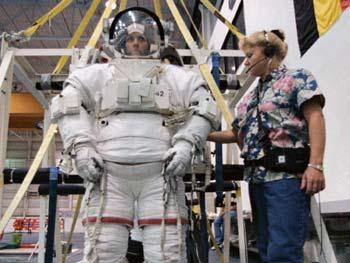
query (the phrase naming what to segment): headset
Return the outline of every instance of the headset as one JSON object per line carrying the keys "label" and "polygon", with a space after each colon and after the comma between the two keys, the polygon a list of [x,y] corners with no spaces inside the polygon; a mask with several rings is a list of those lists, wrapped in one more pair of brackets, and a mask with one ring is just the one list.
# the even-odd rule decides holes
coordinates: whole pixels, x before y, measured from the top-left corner
{"label": "headset", "polygon": [[267,58],[271,58],[275,55],[277,51],[277,47],[273,45],[271,45],[271,44],[268,37],[268,33],[266,31],[262,31],[264,34],[264,36],[266,44],[264,50],[264,54]]}

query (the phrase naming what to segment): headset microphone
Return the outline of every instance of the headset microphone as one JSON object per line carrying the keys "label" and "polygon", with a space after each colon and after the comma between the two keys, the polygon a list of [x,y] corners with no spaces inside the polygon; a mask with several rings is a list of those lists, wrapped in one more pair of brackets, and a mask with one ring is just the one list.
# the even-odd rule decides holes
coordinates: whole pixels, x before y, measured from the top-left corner
{"label": "headset microphone", "polygon": [[270,58],[266,57],[263,57],[265,58],[261,59],[248,68],[245,72],[246,75],[250,70],[263,61]]}

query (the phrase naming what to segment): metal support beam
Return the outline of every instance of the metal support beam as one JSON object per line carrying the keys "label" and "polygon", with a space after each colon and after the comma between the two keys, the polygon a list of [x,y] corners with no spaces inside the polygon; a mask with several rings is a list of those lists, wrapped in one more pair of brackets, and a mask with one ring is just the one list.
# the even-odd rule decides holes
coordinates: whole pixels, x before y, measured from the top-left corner
{"label": "metal support beam", "polygon": [[45,227],[47,210],[46,209],[46,205],[47,197],[45,196],[40,196],[40,210],[39,229],[39,242],[38,240],[39,246],[38,259],[38,263],[44,263],[45,249],[45,237],[46,229]]}
{"label": "metal support beam", "polygon": [[67,256],[68,252],[68,247],[71,243],[74,231],[79,214],[83,198],[83,195],[79,195],[76,204],[76,206],[71,227],[67,241],[67,245],[65,249],[64,254],[62,261],[62,263],[65,263],[66,261]]}
{"label": "metal support beam", "polygon": [[[56,224],[57,220],[56,216],[57,212],[57,187],[58,171],[56,167],[51,167],[50,169],[49,198],[49,208],[48,229],[46,243],[45,259],[45,263],[49,263],[53,262],[53,252],[54,248]],[[56,253],[58,252],[57,250]]]}
{"label": "metal support beam", "polygon": [[[243,57],[245,56],[243,52],[239,50],[232,50],[229,49],[225,50],[219,50],[215,52],[219,53],[220,57]],[[178,52],[180,56],[193,56],[191,49],[177,49],[177,53]]]}
{"label": "metal support beam", "polygon": [[319,206],[319,205],[316,201],[315,196],[312,196],[311,199],[310,207],[311,213],[316,231],[318,235],[320,243],[322,247],[321,248],[322,253],[321,253],[319,261],[321,263],[325,263],[329,262],[336,263],[338,262],[335,256],[335,254],[331,243],[329,238],[328,233],[323,220],[321,216],[321,212]]}
{"label": "metal support beam", "polygon": [[188,29],[173,0],[167,0],[166,2],[187,44],[190,48],[198,64],[199,69],[202,75],[206,81],[217,102],[217,104],[222,113],[225,120],[229,126],[232,124],[232,115],[227,106],[222,95],[213,78],[210,72],[208,65],[206,64],[207,58],[205,54],[200,50],[195,42],[192,37]]}
{"label": "metal support beam", "polygon": [[230,249],[231,229],[231,217],[230,213],[231,209],[231,193],[230,191],[226,191],[225,194],[225,198],[224,217],[224,247],[223,251],[224,263],[229,263],[230,261]]}
{"label": "metal support beam", "polygon": [[161,5],[160,0],[153,0],[153,4],[155,12],[159,19],[163,20],[163,16],[161,10]]}
{"label": "metal support beam", "polygon": [[2,59],[0,70],[0,139],[0,199],[0,217],[2,214],[2,209],[3,191],[4,181],[3,174],[4,164],[6,156],[7,142],[8,132],[9,116],[10,100],[12,85],[13,71],[13,67],[14,55],[12,51],[7,51]]}
{"label": "metal support beam", "polygon": [[54,243],[55,250],[56,254],[56,262],[62,262],[62,251],[61,232],[61,226],[60,221],[59,206],[58,195],[57,198],[57,202],[56,211],[55,224]]}
{"label": "metal support beam", "polygon": [[207,43],[209,43],[212,31],[213,31],[214,19],[213,15],[210,13],[208,9],[201,5],[199,5],[199,10],[200,8],[202,18],[201,23],[201,28],[202,34]]}
{"label": "metal support beam", "polygon": [[[81,54],[84,49],[71,49],[67,48],[57,49],[23,49],[11,48],[11,49],[16,57],[37,56],[72,56],[77,52]],[[232,50],[229,49],[225,50],[217,50],[221,57],[244,57],[244,53],[242,51],[238,50]],[[181,56],[193,56],[193,55],[190,49],[177,49],[177,51],[180,55]]]}
{"label": "metal support beam", "polygon": [[228,106],[233,109],[234,109],[240,100],[245,94],[248,90],[251,85],[253,84],[256,79],[257,78],[252,77],[247,80],[248,81],[250,81],[244,85],[242,85],[241,89],[236,93],[232,99],[232,100],[229,101]]}
{"label": "metal support beam", "polygon": [[49,21],[55,17],[55,16],[61,12],[74,1],[70,0],[62,0],[52,9],[34,22],[30,27],[25,30],[20,32],[21,33],[26,37],[30,37],[43,25],[48,21]]}
{"label": "metal support beam", "polygon": [[0,224],[0,234],[4,230],[8,222],[12,216],[22,199],[29,187],[43,158],[44,155],[51,141],[54,137],[57,130],[57,125],[52,123],[46,134],[43,142],[40,147],[30,168],[24,180],[13,199],[7,209],[4,215],[1,219]]}
{"label": "metal support beam", "polygon": [[[241,182],[237,181],[235,182],[238,184],[238,188],[236,190],[236,199],[237,221],[238,230],[239,244],[239,248],[240,262],[244,263],[248,262],[247,239],[245,224],[243,210],[242,193]],[[227,144],[226,147],[226,163],[229,164],[238,164],[239,162],[238,158],[239,156],[238,149],[236,145],[232,144]],[[235,107],[231,107],[229,102],[228,101],[229,108],[232,109]],[[223,128],[228,130],[228,127]]]}
{"label": "metal support beam", "polygon": [[[68,49],[76,45],[79,39],[83,33],[89,22],[99,4],[101,0],[93,0],[91,4],[84,17],[80,23],[68,45]],[[53,73],[56,74],[60,73],[64,67],[69,58],[69,56],[62,56],[58,62],[55,69],[54,69]]]}
{"label": "metal support beam", "polygon": [[[56,152],[55,138],[53,138],[44,156],[42,163],[42,167],[46,167],[55,166],[55,150]],[[50,126],[51,122],[50,117],[50,113],[49,109],[45,109],[44,120],[44,134],[47,132]]]}
{"label": "metal support beam", "polygon": [[[228,27],[221,21],[217,19],[217,20],[210,38],[209,42],[208,47],[213,50],[217,50],[221,49],[225,39],[229,31]],[[234,18],[242,1],[240,0],[236,0],[232,9],[231,10],[229,1],[224,1],[220,10],[220,14],[230,21],[233,21]]]}
{"label": "metal support beam", "polygon": [[204,258],[204,262],[202,263],[208,263],[209,246],[208,241],[207,222],[206,210],[205,205],[205,192],[197,192],[197,195],[199,199],[200,207],[200,230],[201,228],[200,234],[202,242],[203,248]]}
{"label": "metal support beam", "polygon": [[238,182],[239,186],[240,187],[236,190],[236,194],[237,218],[238,231],[239,241],[239,246],[240,262],[244,263],[248,262],[247,243],[247,239],[245,225],[243,212],[242,197],[241,187],[240,182]]}
{"label": "metal support beam", "polygon": [[15,56],[72,56],[75,49],[71,48],[60,48],[54,49],[55,48],[42,49],[34,49],[36,48],[24,49],[12,48],[9,50],[13,50],[15,54]]}
{"label": "metal support beam", "polygon": [[43,93],[37,90],[34,83],[32,81],[28,76],[26,73],[19,64],[15,63],[14,66],[14,74],[18,80],[22,82],[25,86],[26,88],[36,99],[43,107],[44,109],[48,109],[49,108],[49,104]]}
{"label": "metal support beam", "polygon": [[18,56],[16,55],[16,51],[14,51],[15,55],[15,63],[20,65],[21,67],[26,73],[29,78],[35,82],[36,81],[34,80],[39,78],[37,73],[30,63],[26,57],[22,56]]}
{"label": "metal support beam", "polygon": [[228,104],[231,109],[234,109],[240,100],[245,94],[251,86],[251,85],[258,79],[245,73],[246,71],[246,67],[242,64],[237,71],[237,78],[241,86],[241,88],[237,91],[232,99],[232,100],[229,101]]}

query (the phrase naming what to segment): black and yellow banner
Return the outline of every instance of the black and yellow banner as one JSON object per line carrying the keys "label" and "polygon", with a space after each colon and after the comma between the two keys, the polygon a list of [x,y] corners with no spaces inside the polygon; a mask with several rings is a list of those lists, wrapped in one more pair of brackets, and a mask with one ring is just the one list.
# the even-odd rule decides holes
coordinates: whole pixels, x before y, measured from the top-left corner
{"label": "black and yellow banner", "polygon": [[298,39],[301,55],[303,55],[313,44],[317,39],[321,36],[330,28],[340,15],[350,4],[350,0],[303,0],[305,1],[298,0],[294,0],[294,4],[296,21],[298,35]]}

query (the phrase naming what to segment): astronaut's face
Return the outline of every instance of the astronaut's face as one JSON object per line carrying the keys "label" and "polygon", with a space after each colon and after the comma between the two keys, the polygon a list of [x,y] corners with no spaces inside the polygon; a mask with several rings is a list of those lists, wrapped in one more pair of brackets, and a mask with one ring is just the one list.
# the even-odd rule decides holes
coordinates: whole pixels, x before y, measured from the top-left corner
{"label": "astronaut's face", "polygon": [[160,21],[155,14],[152,13],[137,7],[133,7],[120,12],[116,16],[111,25],[109,40],[109,44],[113,45],[116,52],[122,57],[133,58],[133,57],[138,58],[144,57],[145,58],[154,58],[159,57],[159,51],[161,46],[164,46],[164,30]]}
{"label": "astronaut's face", "polygon": [[140,56],[144,55],[147,50],[148,52],[149,46],[148,41],[144,35],[137,32],[133,32],[126,37],[126,51],[127,55],[134,56]]}

